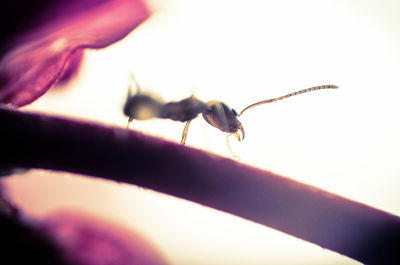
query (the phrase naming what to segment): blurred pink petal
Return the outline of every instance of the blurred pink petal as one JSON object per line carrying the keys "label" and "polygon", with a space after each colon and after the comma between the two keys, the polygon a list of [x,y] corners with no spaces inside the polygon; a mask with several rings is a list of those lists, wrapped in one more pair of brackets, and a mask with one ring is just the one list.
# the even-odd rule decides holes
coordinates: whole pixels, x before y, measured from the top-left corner
{"label": "blurred pink petal", "polygon": [[86,214],[80,214],[64,211],[45,219],[43,226],[45,230],[59,245],[63,250],[70,262],[74,264],[89,265],[132,265],[136,264],[145,265],[160,265],[167,264],[164,260],[159,252],[147,242],[131,231],[122,228],[105,222],[94,217],[89,216]]}
{"label": "blurred pink petal", "polygon": [[57,81],[56,85],[61,84],[67,83],[67,82],[75,77],[79,71],[83,57],[84,51],[83,53],[83,49],[79,49],[69,57],[69,59],[66,64],[63,72],[59,79]]}
{"label": "blurred pink petal", "polygon": [[[43,94],[63,75],[67,68],[69,59],[73,57],[79,58],[80,48],[103,48],[121,39],[148,17],[150,13],[142,0],[80,0],[63,1],[59,0],[52,6],[38,19],[42,22],[28,32],[20,34],[7,44],[8,50],[0,60],[0,102],[19,107],[30,103]],[[80,64],[72,63],[72,67]]]}

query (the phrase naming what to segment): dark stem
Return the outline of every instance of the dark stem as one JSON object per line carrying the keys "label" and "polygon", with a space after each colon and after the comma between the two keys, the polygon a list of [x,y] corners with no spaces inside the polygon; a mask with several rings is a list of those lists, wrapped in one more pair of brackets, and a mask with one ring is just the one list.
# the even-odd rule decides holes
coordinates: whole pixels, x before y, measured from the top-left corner
{"label": "dark stem", "polygon": [[66,171],[122,182],[131,183],[195,202],[257,222],[342,254],[366,264],[400,264],[400,218],[390,214],[301,183],[212,154],[121,128],[108,127],[97,124],[39,114],[25,113],[13,110],[0,109],[0,144],[3,155],[3,170],[13,168],[39,168]]}

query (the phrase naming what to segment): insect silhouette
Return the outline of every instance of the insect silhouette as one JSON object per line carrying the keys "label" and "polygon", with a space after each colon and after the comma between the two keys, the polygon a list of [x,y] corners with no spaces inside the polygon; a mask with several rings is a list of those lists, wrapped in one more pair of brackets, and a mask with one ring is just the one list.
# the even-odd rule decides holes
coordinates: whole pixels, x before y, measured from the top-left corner
{"label": "insect silhouette", "polygon": [[[124,114],[129,117],[127,128],[132,120],[144,120],[153,118],[170,119],[176,121],[186,122],[180,143],[185,144],[187,137],[190,122],[201,113],[203,117],[209,124],[227,134],[227,140],[230,135],[234,135],[236,139],[240,141],[244,139],[245,133],[242,125],[238,118],[246,111],[252,108],[263,104],[275,102],[294,96],[312,91],[324,89],[335,89],[339,87],[335,85],[325,85],[317,86],[297,91],[286,95],[257,102],[248,106],[238,113],[226,104],[220,101],[213,100],[206,102],[201,101],[192,96],[177,102],[165,102],[153,96],[142,93],[139,84],[132,73],[130,78],[136,83],[136,93],[132,95],[131,86],[129,86],[127,98],[123,110]],[[229,146],[229,142],[227,141],[229,149],[232,152]]]}

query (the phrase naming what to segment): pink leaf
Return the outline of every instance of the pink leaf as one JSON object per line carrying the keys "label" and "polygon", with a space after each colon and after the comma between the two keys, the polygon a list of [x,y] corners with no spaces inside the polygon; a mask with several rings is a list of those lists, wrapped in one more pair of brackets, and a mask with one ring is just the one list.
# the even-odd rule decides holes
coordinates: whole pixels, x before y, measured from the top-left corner
{"label": "pink leaf", "polygon": [[73,264],[90,265],[100,265],[104,264],[121,265],[131,265],[135,264],[150,265],[158,265],[167,264],[164,260],[161,255],[151,244],[132,232],[116,225],[107,223],[100,219],[86,214],[63,211],[57,214],[54,214],[44,221],[43,226],[45,230],[51,238],[55,239],[62,248],[67,257]]}
{"label": "pink leaf", "polygon": [[[87,48],[103,48],[121,39],[149,16],[150,12],[141,0],[104,0],[98,1],[92,0],[57,1],[42,14],[41,23],[29,31],[18,35],[8,43],[8,50],[0,60],[0,102],[16,107],[20,107],[30,103],[42,95],[62,76],[67,69],[69,60],[73,57],[79,57],[80,49]],[[75,62],[70,65],[80,65]]]}

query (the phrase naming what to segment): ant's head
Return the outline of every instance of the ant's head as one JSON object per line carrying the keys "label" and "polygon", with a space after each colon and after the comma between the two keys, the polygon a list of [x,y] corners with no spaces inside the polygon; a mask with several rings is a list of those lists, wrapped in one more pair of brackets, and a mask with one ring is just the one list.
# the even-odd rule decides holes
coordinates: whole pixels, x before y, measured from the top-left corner
{"label": "ant's head", "polygon": [[203,118],[211,125],[220,130],[224,132],[230,133],[235,135],[236,139],[240,141],[244,139],[245,133],[240,121],[238,119],[239,116],[236,111],[225,104],[219,101],[208,101],[206,110],[202,112]]}

